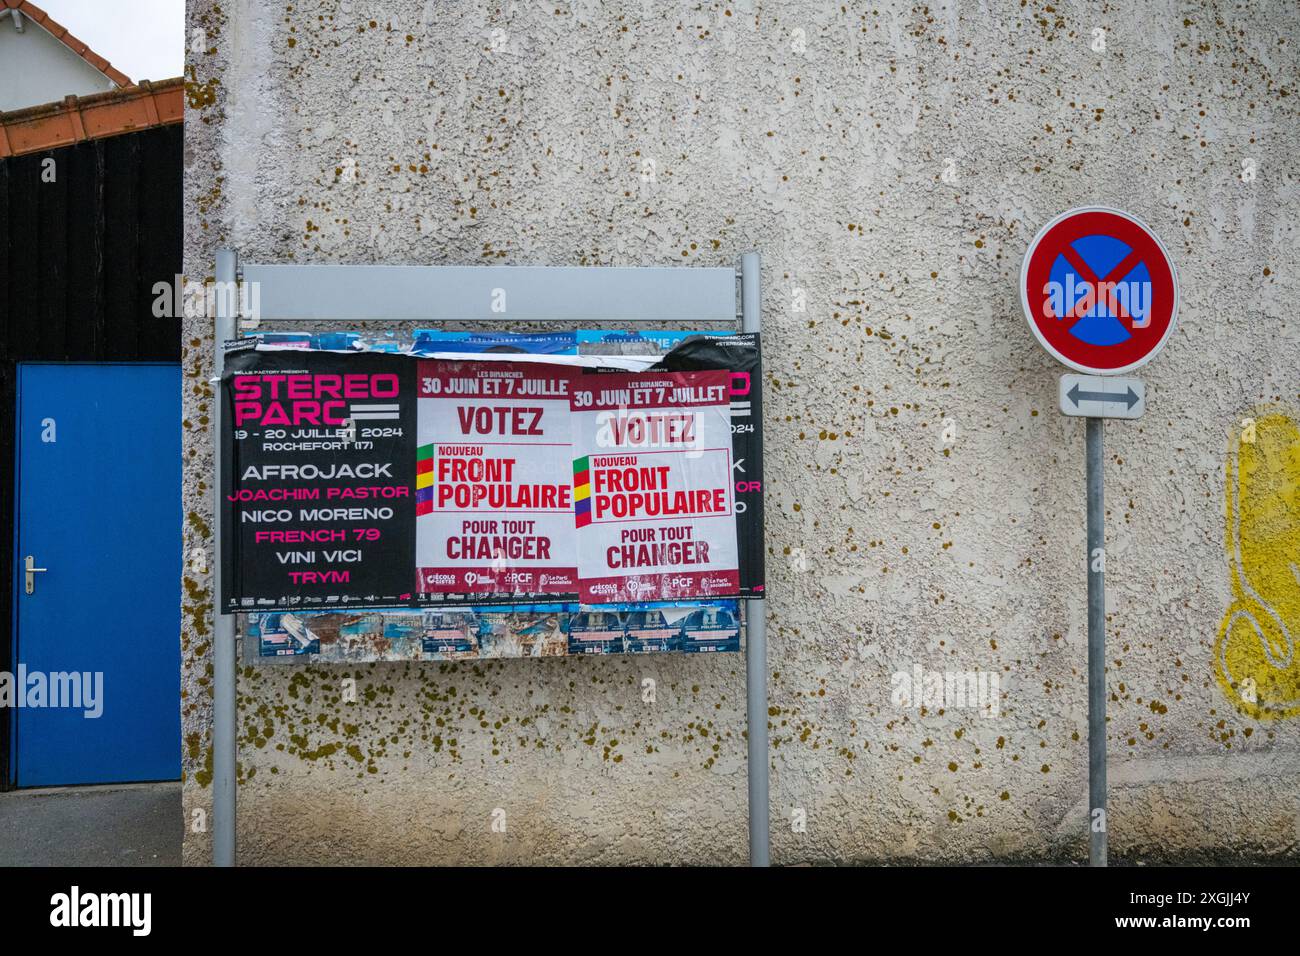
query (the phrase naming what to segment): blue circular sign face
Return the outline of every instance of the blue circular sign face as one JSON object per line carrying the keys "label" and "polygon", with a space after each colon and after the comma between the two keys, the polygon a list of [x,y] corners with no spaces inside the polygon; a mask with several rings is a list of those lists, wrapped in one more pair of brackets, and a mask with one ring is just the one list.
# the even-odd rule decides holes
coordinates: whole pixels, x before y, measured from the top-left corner
{"label": "blue circular sign face", "polygon": [[[1065,315],[1078,315],[1079,319],[1067,332],[1079,341],[1096,346],[1111,346],[1127,341],[1132,335],[1126,323],[1143,328],[1151,316],[1151,276],[1145,262],[1134,256],[1132,248],[1121,240],[1109,235],[1091,234],[1073,240],[1057,254],[1050,271],[1050,281],[1059,285],[1062,293],[1062,308]],[[1106,276],[1114,286],[1113,295],[1096,296],[1093,289]]]}

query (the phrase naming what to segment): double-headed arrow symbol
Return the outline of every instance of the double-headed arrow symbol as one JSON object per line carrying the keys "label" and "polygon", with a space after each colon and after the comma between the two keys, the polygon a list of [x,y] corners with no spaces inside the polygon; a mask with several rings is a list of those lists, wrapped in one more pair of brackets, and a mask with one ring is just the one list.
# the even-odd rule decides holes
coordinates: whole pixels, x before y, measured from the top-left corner
{"label": "double-headed arrow symbol", "polygon": [[1080,387],[1076,382],[1067,394],[1074,406],[1079,407],[1081,401],[1110,402],[1116,402],[1121,401],[1125,403],[1127,409],[1131,409],[1140,399],[1131,386],[1127,388],[1126,394],[1108,393],[1088,391],[1082,391]]}

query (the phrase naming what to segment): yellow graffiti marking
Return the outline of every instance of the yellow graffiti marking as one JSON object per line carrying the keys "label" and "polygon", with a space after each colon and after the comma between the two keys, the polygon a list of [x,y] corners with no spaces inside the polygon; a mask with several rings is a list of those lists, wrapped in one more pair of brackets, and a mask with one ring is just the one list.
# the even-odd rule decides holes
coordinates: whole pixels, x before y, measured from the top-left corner
{"label": "yellow graffiti marking", "polygon": [[1216,676],[1225,693],[1238,709],[1256,719],[1282,718],[1300,715],[1300,655],[1295,644],[1300,637],[1300,427],[1282,411],[1270,410],[1255,419],[1245,419],[1237,432],[1226,464],[1225,507],[1227,522],[1226,544],[1233,596],[1220,627],[1215,650]]}

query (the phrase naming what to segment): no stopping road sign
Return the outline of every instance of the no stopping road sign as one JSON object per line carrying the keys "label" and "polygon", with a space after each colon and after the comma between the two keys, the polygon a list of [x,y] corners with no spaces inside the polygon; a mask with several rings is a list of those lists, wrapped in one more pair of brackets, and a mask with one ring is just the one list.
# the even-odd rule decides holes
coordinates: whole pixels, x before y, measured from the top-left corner
{"label": "no stopping road sign", "polygon": [[1160,351],[1176,327],[1178,296],[1176,272],[1167,251],[1156,235],[1138,219],[1122,211],[1099,207],[1070,209],[1043,226],[1029,246],[1022,267],[1020,292],[1028,323],[1039,343],[1060,362],[1080,372],[1104,375],[1126,373],[1142,366]]}

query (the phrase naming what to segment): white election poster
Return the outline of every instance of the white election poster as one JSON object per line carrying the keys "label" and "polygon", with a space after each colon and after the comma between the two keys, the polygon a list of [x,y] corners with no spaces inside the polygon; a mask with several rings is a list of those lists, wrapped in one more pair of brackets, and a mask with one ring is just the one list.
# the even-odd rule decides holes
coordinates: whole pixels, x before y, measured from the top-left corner
{"label": "white election poster", "polygon": [[641,602],[736,595],[739,588],[737,543],[732,480],[729,375],[725,370],[668,373],[590,374],[574,378],[571,402],[575,451],[573,471],[574,520],[577,527],[580,597],[584,603]]}
{"label": "white election poster", "polygon": [[419,370],[416,487],[416,558],[419,594],[427,597],[456,594],[483,596],[574,594],[577,589],[571,477],[572,446],[569,395],[572,370],[562,366],[519,363],[421,361]]}

